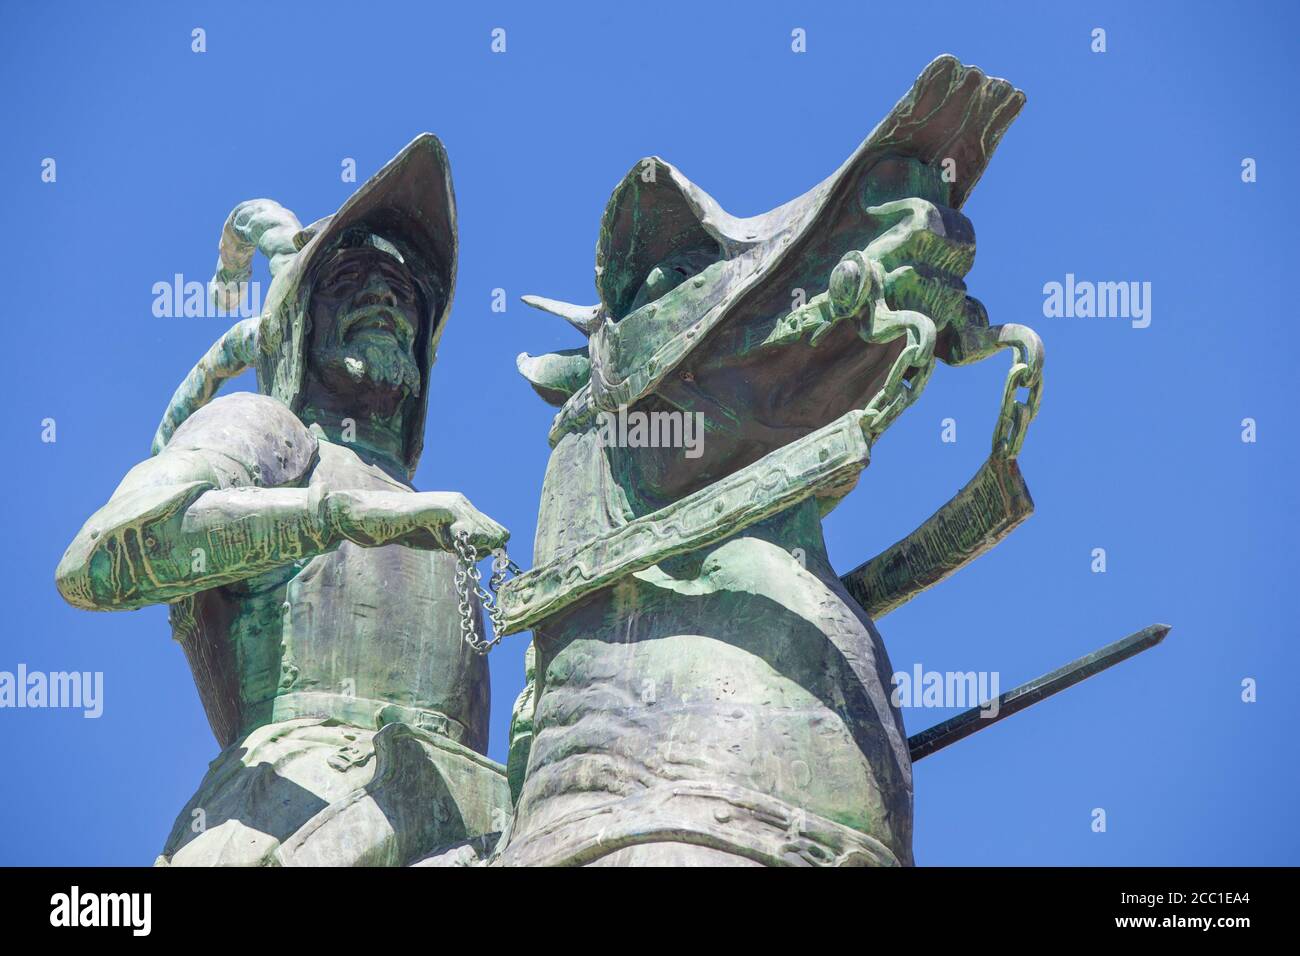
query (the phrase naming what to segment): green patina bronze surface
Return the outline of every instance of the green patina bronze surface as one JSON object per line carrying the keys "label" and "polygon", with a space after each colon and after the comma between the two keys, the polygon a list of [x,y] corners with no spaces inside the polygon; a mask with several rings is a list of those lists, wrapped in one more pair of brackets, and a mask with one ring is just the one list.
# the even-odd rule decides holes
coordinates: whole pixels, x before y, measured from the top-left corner
{"label": "green patina bronze surface", "polygon": [[[70,545],[55,574],[59,590],[75,606],[103,611],[169,603],[173,635],[184,649],[221,752],[178,819],[159,859],[160,864],[397,865],[437,859],[448,846],[461,857],[503,827],[510,800],[503,767],[485,758],[490,700],[487,665],[463,640],[451,542],[462,531],[483,550],[503,544],[507,533],[454,493],[417,493],[409,484],[422,448],[430,368],[451,304],[456,258],[456,221],[450,174],[441,143],[425,133],[359,189],[335,215],[304,229],[293,214],[268,199],[243,203],[231,214],[222,235],[214,293],[222,297],[247,278],[255,249],[269,257],[273,279],[263,316],[239,323],[214,345],[176,391],[154,439],[154,456],[136,466]],[[249,365],[257,370],[259,391],[214,398],[219,385]]]}
{"label": "green patina bronze surface", "polygon": [[[959,365],[1010,347],[1016,351],[988,472],[918,532],[923,541],[870,576],[868,606],[892,606],[992,545],[1026,513],[1028,495],[996,505],[984,491],[989,475],[1009,475],[1040,389],[1041,347],[1027,328],[992,326],[961,280],[974,260],[974,231],[958,210],[1024,99],[1010,86],[946,57],[935,61],[850,160],[813,191],[761,217],[737,219],[661,158],[645,159],[617,186],[600,226],[596,266],[599,304],[581,307],[533,297],[529,303],[563,317],[589,337],[588,353],[519,358],[520,369],[542,397],[558,405],[531,570],[505,585],[500,599],[510,629],[533,628],[535,668],[516,712],[510,779],[521,779],[512,823],[492,859],[499,864],[907,864],[911,862],[911,767],[906,735],[889,693],[891,666],[867,609],[850,594],[827,560],[820,520],[855,484],[873,442],[922,391],[936,359]],[[601,416],[627,411],[700,415],[704,439],[694,458],[677,448],[612,446],[602,438]]]}
{"label": "green patina bronze surface", "polygon": [[939,582],[995,545],[1033,512],[1033,503],[1016,460],[990,457],[967,485],[918,529],[877,556],[842,577],[846,590],[875,620]]}
{"label": "green patina bronze surface", "polygon": [[863,427],[864,413],[855,411],[700,490],[647,515],[632,520],[566,554],[512,580],[502,592],[501,605],[508,634],[527,629],[627,575],[732,536],[777,513],[810,498],[834,494],[851,484],[868,462],[869,448]]}
{"label": "green patina bronze surface", "polygon": [[[556,407],[531,569],[504,583],[494,604],[467,560],[504,546],[508,533],[455,493],[415,491],[410,484],[423,443],[430,369],[452,300],[457,247],[455,209],[446,157],[437,138],[422,134],[331,216],[307,226],[270,199],[241,203],[224,226],[213,292],[229,306],[261,250],[274,276],[263,314],[229,329],[179,385],[155,434],[153,456],[134,468],[73,541],[55,573],[60,591],[74,606],[105,611],[165,602],[222,751],[175,823],[159,863],[297,865],[911,865],[913,760],[982,726],[973,712],[909,739],[890,692],[892,667],[873,620],[947,577],[1006,537],[1034,508],[1016,459],[1041,397],[1043,349],[1030,328],[991,324],[963,281],[975,261],[975,233],[960,210],[1025,99],[1006,82],[940,56],[838,170],[809,192],[761,216],[735,218],[664,159],[643,159],[614,190],[598,229],[595,305],[525,297],[585,335],[586,347],[518,359],[518,369],[541,398]],[[911,534],[843,577],[828,562],[821,521],[858,483],[876,441],[921,394],[938,363],[961,366],[1006,351],[1011,358],[988,460],[963,488]],[[501,635],[532,629],[505,768],[485,758],[489,696],[480,597]],[[1010,714],[1159,640],[1151,629],[1003,696]],[[699,441],[632,441],[609,423],[636,414]],[[222,382],[255,367],[260,393],[215,397]]]}

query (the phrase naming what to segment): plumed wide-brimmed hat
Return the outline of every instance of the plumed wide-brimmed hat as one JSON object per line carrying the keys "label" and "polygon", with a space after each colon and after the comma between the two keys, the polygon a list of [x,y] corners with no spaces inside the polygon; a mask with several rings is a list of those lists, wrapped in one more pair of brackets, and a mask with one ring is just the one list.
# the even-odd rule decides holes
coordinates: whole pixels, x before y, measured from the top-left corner
{"label": "plumed wide-brimmed hat", "polygon": [[[959,209],[981,176],[999,140],[1026,101],[1023,92],[945,54],[931,62],[886,117],[838,169],[810,191],[766,213],[751,217],[734,217],[670,163],[653,156],[638,162],[613,191],[603,216],[596,249],[597,306],[576,306],[529,296],[529,304],[563,316],[589,336],[590,388],[572,396],[604,410],[634,402],[654,389],[756,286],[771,282],[792,259],[805,254],[805,239],[833,229],[846,216],[862,217],[866,206],[901,197],[873,195],[872,172],[884,159],[915,159],[936,171],[930,183],[939,192],[934,201]],[[690,285],[698,307],[665,312],[631,307],[650,271],[684,253],[728,264]],[[562,364],[522,355],[519,368],[543,396],[553,401],[560,391],[549,379],[553,369],[562,368],[571,382],[571,370]],[[939,169],[955,169],[956,176],[939,179]]]}
{"label": "plumed wide-brimmed hat", "polygon": [[316,270],[340,247],[368,243],[404,261],[423,294],[427,312],[421,319],[415,351],[423,382],[417,411],[405,417],[404,464],[413,473],[421,453],[427,409],[428,377],[453,299],[457,257],[457,224],[453,185],[445,149],[436,136],[423,132],[364,184],[334,214],[303,228],[293,213],[273,201],[262,199],[242,203],[231,213],[223,229],[217,270],[211,286],[214,296],[227,308],[237,305],[240,285],[249,278],[254,250],[267,255],[273,277],[261,316],[239,323],[217,342],[176,391],[154,441],[157,452],[180,423],[214,395],[221,382],[250,366],[256,367],[259,389],[297,411],[301,407],[309,327],[309,294]]}

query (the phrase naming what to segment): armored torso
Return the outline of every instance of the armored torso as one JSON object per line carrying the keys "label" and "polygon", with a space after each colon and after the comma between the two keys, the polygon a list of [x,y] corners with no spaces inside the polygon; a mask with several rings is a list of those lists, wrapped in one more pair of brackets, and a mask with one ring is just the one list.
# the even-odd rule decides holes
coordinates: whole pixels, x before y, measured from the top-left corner
{"label": "armored torso", "polygon": [[[628,863],[670,865],[691,862],[911,863],[912,773],[902,721],[888,694],[890,666],[885,648],[869,618],[844,591],[826,557],[817,503],[810,499],[721,542],[634,573],[535,628],[537,683],[531,745],[513,827],[499,858],[506,864]],[[567,534],[596,534],[622,499],[574,487],[573,473],[591,474],[598,492],[616,489],[589,433],[565,436],[556,448],[544,487],[536,559],[543,563],[568,544]]]}
{"label": "armored torso", "polygon": [[[456,558],[444,552],[415,550],[395,545],[366,549],[346,541],[336,549],[299,564],[202,593],[172,606],[173,632],[186,651],[213,730],[224,747],[266,723],[307,716],[327,717],[370,730],[398,721],[450,738],[480,752],[486,749],[490,693],[487,663],[461,639],[455,582]],[[306,483],[336,489],[413,490],[376,467],[363,462],[351,449],[317,436],[318,455]]]}

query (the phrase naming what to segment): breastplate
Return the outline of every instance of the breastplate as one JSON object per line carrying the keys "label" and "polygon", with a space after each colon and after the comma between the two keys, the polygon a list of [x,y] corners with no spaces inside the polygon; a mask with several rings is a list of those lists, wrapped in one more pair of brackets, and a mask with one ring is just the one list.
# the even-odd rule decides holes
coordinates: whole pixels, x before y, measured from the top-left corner
{"label": "breastplate", "polygon": [[[392,545],[368,549],[346,542],[333,551],[265,575],[199,595],[191,603],[189,635],[173,613],[173,626],[186,651],[215,733],[224,745],[266,723],[306,716],[330,717],[354,726],[376,728],[398,720],[448,737],[481,752],[486,749],[490,695],[487,662],[462,640],[455,582],[456,560],[452,555]],[[345,449],[322,441],[320,461],[310,481],[337,488],[411,491]]]}

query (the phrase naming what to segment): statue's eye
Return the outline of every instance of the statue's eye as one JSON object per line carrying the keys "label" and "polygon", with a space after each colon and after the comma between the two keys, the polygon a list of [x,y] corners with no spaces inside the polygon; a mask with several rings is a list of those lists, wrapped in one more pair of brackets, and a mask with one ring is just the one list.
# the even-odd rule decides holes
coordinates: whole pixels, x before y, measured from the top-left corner
{"label": "statue's eye", "polygon": [[360,270],[350,267],[345,267],[333,271],[326,280],[324,287],[327,294],[336,297],[341,297],[352,293],[358,287],[360,276]]}
{"label": "statue's eye", "polygon": [[384,269],[382,273],[385,281],[398,299],[406,304],[413,301],[415,293],[414,285],[410,280],[401,270],[393,269]]}

